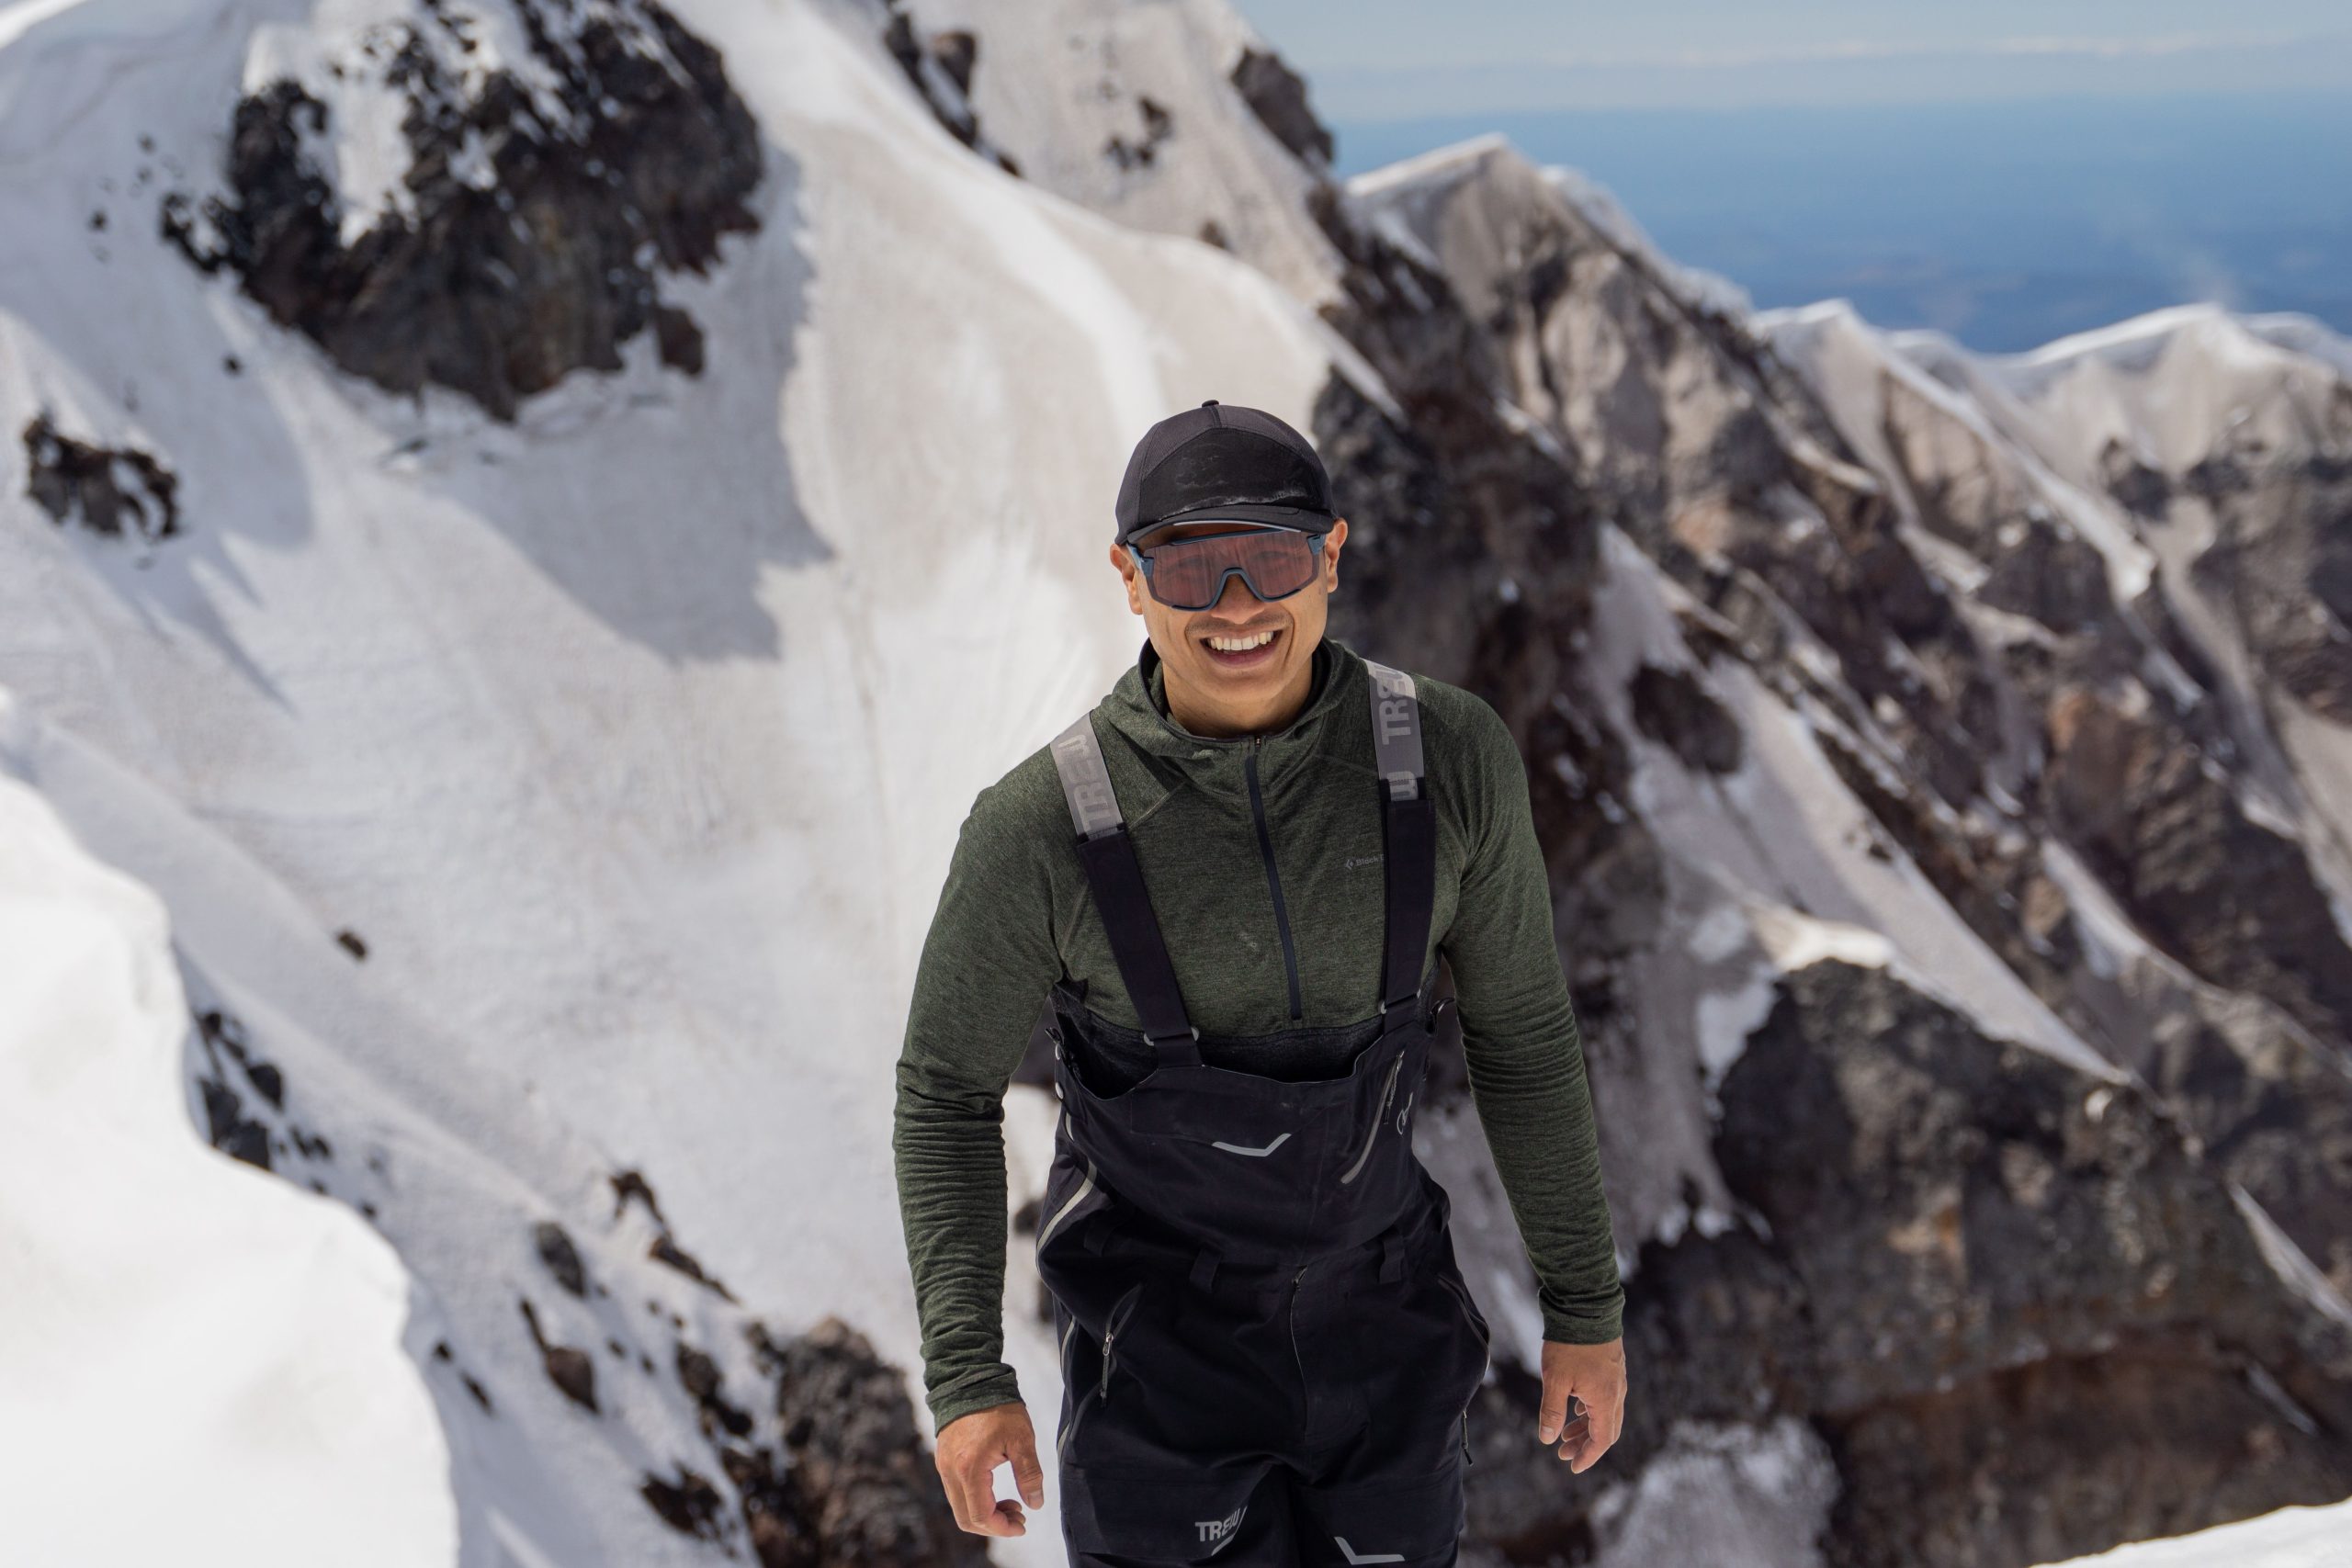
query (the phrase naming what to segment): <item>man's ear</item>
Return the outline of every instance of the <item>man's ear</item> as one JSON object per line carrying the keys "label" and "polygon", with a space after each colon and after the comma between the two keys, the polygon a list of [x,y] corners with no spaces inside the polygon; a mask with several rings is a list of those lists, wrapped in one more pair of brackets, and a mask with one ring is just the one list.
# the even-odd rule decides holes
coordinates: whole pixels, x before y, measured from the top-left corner
{"label": "man's ear", "polygon": [[1139,579],[1139,569],[1135,565],[1126,547],[1115,541],[1110,547],[1110,558],[1114,567],[1121,574],[1132,613],[1141,616],[1143,610],[1139,597],[1143,585]]}

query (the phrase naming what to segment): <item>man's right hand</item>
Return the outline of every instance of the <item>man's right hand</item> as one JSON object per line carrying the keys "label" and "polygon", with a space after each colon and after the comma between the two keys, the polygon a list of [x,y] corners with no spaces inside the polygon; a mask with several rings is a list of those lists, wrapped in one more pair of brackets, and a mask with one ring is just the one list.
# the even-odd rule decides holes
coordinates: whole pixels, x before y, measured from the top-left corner
{"label": "man's right hand", "polygon": [[958,1416],[937,1433],[935,1462],[959,1528],[967,1532],[993,1536],[1025,1535],[1025,1520],[1021,1502],[995,1498],[993,1475],[998,1465],[1010,1461],[1020,1497],[1031,1508],[1042,1508],[1045,1500],[1042,1471],[1026,1404],[1017,1400]]}

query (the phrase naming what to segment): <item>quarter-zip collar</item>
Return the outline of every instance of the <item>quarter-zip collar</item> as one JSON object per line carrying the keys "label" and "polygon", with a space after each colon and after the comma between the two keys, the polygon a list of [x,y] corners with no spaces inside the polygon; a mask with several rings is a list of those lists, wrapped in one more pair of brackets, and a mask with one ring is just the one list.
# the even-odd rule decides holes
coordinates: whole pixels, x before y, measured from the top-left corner
{"label": "quarter-zip collar", "polygon": [[[1164,710],[1162,660],[1148,638],[1098,709],[1098,717],[1145,759],[1157,788],[1148,800],[1137,799],[1126,807],[1131,822],[1180,783],[1247,807],[1250,788],[1245,764],[1254,746],[1260,788],[1268,789],[1332,745],[1340,729],[1333,717],[1366,706],[1367,674],[1360,654],[1327,633],[1314,653],[1318,671],[1307,702],[1285,727],[1254,735],[1203,737],[1185,729]],[[1124,805],[1130,787],[1124,781],[1120,786]]]}

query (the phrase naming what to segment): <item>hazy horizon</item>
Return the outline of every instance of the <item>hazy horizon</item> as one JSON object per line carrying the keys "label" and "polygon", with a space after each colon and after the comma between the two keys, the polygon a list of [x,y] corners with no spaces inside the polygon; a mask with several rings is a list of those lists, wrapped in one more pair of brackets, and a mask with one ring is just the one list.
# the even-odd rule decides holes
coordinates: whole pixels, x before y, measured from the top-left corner
{"label": "hazy horizon", "polygon": [[2352,91],[2352,28],[2333,0],[2239,0],[2223,17],[2198,0],[2082,0],[2063,10],[2024,0],[1983,0],[1969,8],[1890,8],[1856,0],[1808,0],[1767,9],[1729,0],[1688,0],[1638,8],[1568,0],[1457,0],[1440,9],[1408,0],[1357,0],[1343,8],[1306,0],[1236,0],[1237,7],[1308,80],[1327,118],[1355,122],[1460,114],[1606,108],[1981,102],[2034,96],[2140,96],[2166,93]]}
{"label": "hazy horizon", "polygon": [[1982,351],[2013,351],[2166,305],[2210,299],[2245,310],[2300,310],[2352,333],[2352,96],[2307,93],[2038,98],[1994,102],[1604,109],[1453,115],[1408,120],[1332,121],[1339,173],[1351,175],[1487,131],[1499,131],[1535,163],[1570,164],[1607,186],[1669,255],[1730,277],[1764,308],[1849,297],[1870,320],[1889,327],[1933,326]]}

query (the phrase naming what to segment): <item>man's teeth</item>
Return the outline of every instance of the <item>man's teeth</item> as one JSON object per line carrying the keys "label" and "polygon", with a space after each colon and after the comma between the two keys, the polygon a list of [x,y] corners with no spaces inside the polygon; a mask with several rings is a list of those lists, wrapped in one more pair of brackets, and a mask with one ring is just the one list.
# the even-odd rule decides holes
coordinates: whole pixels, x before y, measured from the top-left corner
{"label": "man's teeth", "polygon": [[1205,639],[1214,649],[1229,653],[1246,651],[1269,642],[1275,634],[1270,630],[1247,637],[1213,637]]}

